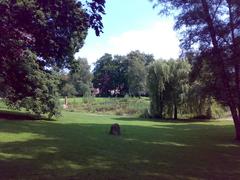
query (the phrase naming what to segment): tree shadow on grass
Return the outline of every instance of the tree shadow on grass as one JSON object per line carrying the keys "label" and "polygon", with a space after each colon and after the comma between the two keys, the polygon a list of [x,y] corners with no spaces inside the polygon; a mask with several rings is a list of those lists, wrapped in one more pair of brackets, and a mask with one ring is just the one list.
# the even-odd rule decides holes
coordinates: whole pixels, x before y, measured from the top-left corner
{"label": "tree shadow on grass", "polygon": [[240,144],[231,141],[233,134],[233,128],[231,125],[219,126],[204,124],[170,124],[149,127],[143,126],[139,126],[121,125],[122,133],[120,137],[111,136],[108,134],[109,124],[98,124],[64,123],[60,121],[55,122],[39,121],[18,123],[15,121],[1,121],[0,130],[0,175],[1,179],[106,179],[189,179],[193,178],[214,179],[238,179],[240,176],[240,162],[239,158]]}
{"label": "tree shadow on grass", "polygon": [[34,114],[27,113],[21,112],[17,112],[2,110],[0,110],[0,120],[46,120],[46,117],[34,115]]}

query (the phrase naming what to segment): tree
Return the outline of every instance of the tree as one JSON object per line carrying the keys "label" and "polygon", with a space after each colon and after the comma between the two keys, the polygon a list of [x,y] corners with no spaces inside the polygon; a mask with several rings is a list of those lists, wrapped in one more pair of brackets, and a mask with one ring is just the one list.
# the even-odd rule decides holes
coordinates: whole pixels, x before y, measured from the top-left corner
{"label": "tree", "polygon": [[126,56],[115,55],[114,57],[110,54],[106,54],[101,57],[95,64],[95,69],[94,67],[93,73],[94,77],[93,82],[94,87],[100,89],[100,94],[103,96],[109,96],[112,94],[109,92],[114,92],[116,95],[123,96],[128,93],[134,96],[140,96],[141,94],[145,94],[146,90],[146,66],[153,62],[154,60],[152,55],[145,54],[138,51],[132,51]]}
{"label": "tree", "polygon": [[24,51],[18,59],[10,61],[11,63],[6,71],[8,74],[7,84],[3,84],[2,88],[4,93],[3,97],[7,97],[5,100],[8,105],[15,108],[19,109],[21,107],[26,108],[26,110],[30,110],[38,115],[48,113],[49,119],[54,115],[59,115],[58,89],[57,87],[58,83],[57,75],[52,72],[47,73],[43,70],[40,67],[36,62],[37,56],[30,51]]}
{"label": "tree", "polygon": [[147,82],[150,96],[151,104],[150,109],[151,107],[151,112],[152,116],[161,118],[165,117],[177,119],[178,109],[184,104],[187,97],[187,92],[189,84],[188,82],[190,69],[190,65],[187,61],[173,60],[166,61],[160,60],[155,62],[149,66],[148,71]]}
{"label": "tree", "polygon": [[68,83],[64,84],[64,85],[61,89],[61,95],[65,97],[65,96],[70,97],[74,96],[78,93],[77,92],[74,86],[72,85],[74,84]]}
{"label": "tree", "polygon": [[215,87],[219,93],[216,97],[217,99],[230,108],[235,127],[236,139],[240,141],[240,69],[239,71],[240,63],[239,59],[240,45],[240,37],[239,33],[240,27],[240,2],[236,0],[204,0],[190,1],[186,2],[185,0],[156,0],[156,4],[161,4],[160,9],[160,13],[168,13],[172,10],[177,9],[174,13],[176,18],[175,29],[182,31],[181,47],[187,51],[191,50],[195,57],[195,61],[199,61],[201,59],[207,59],[211,71],[215,80]]}
{"label": "tree", "polygon": [[134,58],[129,60],[128,75],[129,93],[131,95],[135,96],[139,96],[139,97],[143,94],[145,94],[146,80],[146,72],[144,64],[139,60]]}
{"label": "tree", "polygon": [[129,90],[129,94],[135,96],[139,96],[146,93],[146,66],[152,63],[154,60],[152,55],[148,55],[143,53],[141,53],[137,50],[138,51],[132,51],[127,55],[128,61],[128,80]]}
{"label": "tree", "polygon": [[174,119],[177,119],[178,111],[178,107],[180,107],[186,99],[187,97],[187,91],[189,88],[189,81],[188,83],[189,77],[189,73],[191,69],[191,68],[190,64],[186,61],[176,60],[169,60],[167,63],[169,67],[169,79],[167,83],[166,82],[166,87],[164,93],[165,98],[167,102],[168,107],[168,111],[169,117],[172,117],[172,114]]}
{"label": "tree", "polygon": [[[93,71],[94,78],[93,80],[93,84],[95,88],[99,88],[101,96],[107,96],[116,95],[123,96],[127,93],[129,88],[128,81],[128,68],[129,64],[128,60],[126,56],[122,56],[116,55],[113,58],[111,54],[105,54],[96,62],[95,67]],[[111,92],[115,92],[112,95]]]}
{"label": "tree", "polygon": [[115,55],[113,59],[113,63],[115,68],[114,67],[113,76],[114,86],[117,91],[119,91],[119,95],[121,96],[125,96],[129,91],[128,76],[128,68],[129,64],[128,60],[126,56]]}
{"label": "tree", "polygon": [[76,63],[75,68],[70,71],[69,75],[70,81],[76,91],[76,95],[80,96],[87,95],[91,94],[92,82],[92,75],[90,71],[90,66],[88,63],[87,59],[83,58],[78,58],[75,63]]}
{"label": "tree", "polygon": [[146,66],[147,66],[154,62],[154,58],[152,54],[146,54],[142,52],[138,51],[140,50],[134,50],[136,51],[132,51],[129,53],[128,53],[127,57],[128,55],[129,60],[133,59],[137,59],[141,61],[142,61],[142,63]]}
{"label": "tree", "polygon": [[110,96],[111,94],[110,92],[113,88],[114,90],[113,83],[113,79],[112,75],[115,68],[114,69],[113,59],[112,55],[106,53],[96,62],[93,71],[94,78],[93,79],[93,84],[94,88],[99,88],[101,96]]}
{"label": "tree", "polygon": [[[212,118],[212,116],[211,107],[213,102],[213,98],[217,96],[218,92],[217,93],[217,88],[215,87],[215,83],[216,81],[210,68],[209,69],[208,61],[207,61],[203,59],[194,63],[199,63],[192,66],[192,70],[190,73],[190,87],[188,92],[188,96],[187,105],[189,109],[189,113],[191,113],[196,114],[194,115],[198,117],[202,117],[204,116],[208,118]],[[189,61],[193,60],[191,59],[193,58],[189,57]]]}
{"label": "tree", "polygon": [[163,118],[164,107],[165,103],[164,91],[166,87],[166,82],[170,81],[169,80],[170,74],[170,69],[168,64],[164,61],[157,60],[152,64],[151,64],[148,69],[147,84],[149,90],[150,100],[150,112],[153,117],[162,118]]}
{"label": "tree", "polygon": [[[71,68],[73,60],[73,55],[81,48],[86,37],[88,28],[93,28],[98,36],[102,29],[101,15],[104,14],[104,6],[105,0],[93,0],[83,5],[80,1],[72,0],[34,0],[30,1],[22,0],[16,1],[10,0],[0,1],[0,33],[1,31],[0,40],[0,64],[1,94],[10,105],[17,106],[21,106],[26,107],[23,102],[27,99],[28,101],[35,98],[36,94],[29,94],[23,86],[29,86],[36,89],[41,89],[44,83],[48,88],[53,90],[51,83],[46,83],[52,79],[55,79],[54,75],[54,69],[60,68]],[[50,93],[54,98],[49,98],[49,91],[43,91],[41,95],[42,97],[40,103],[42,107],[47,105],[47,108],[36,110],[35,106],[29,106],[26,108],[32,111],[38,113],[42,110],[42,113],[56,114],[54,109],[52,103],[53,99],[57,100],[56,93]],[[24,67],[34,67],[36,72],[32,72],[29,68],[20,69]],[[29,78],[26,82],[26,77],[32,75],[36,78]],[[19,76],[14,76],[15,72],[19,72]],[[37,80],[45,83],[32,82]],[[31,57],[31,61],[25,61]]]}

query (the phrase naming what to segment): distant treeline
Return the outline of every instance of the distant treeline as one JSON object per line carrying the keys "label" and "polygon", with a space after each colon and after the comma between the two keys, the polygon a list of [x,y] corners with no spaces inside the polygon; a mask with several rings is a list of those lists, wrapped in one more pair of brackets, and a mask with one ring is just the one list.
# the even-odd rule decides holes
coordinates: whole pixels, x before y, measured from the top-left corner
{"label": "distant treeline", "polygon": [[[153,55],[143,53],[137,50],[131,52],[125,56],[113,55],[106,53],[95,62],[93,72],[90,72],[90,67],[88,64],[87,59],[79,58],[76,62],[75,67],[70,72],[61,74],[61,82],[59,87],[62,96],[89,96],[112,97],[123,97],[127,95],[136,97],[149,96],[151,100],[151,105],[147,115],[162,118],[177,118],[178,113],[185,114],[190,114],[199,117],[211,118],[213,116],[218,116],[219,112],[222,111],[221,105],[218,104],[214,97],[214,91],[210,91],[210,87],[212,86],[209,81],[212,78],[206,63],[199,69],[195,68],[195,66],[191,65],[191,58],[183,60],[178,59],[176,60],[155,60]],[[199,74],[201,69],[201,77]]]}

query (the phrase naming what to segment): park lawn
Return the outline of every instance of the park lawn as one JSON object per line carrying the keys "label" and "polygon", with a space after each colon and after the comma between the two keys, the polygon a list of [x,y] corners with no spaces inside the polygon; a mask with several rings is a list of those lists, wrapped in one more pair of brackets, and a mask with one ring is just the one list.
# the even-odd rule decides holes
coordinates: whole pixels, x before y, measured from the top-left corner
{"label": "park lawn", "polygon": [[[234,132],[232,121],[188,122],[160,122],[135,118],[107,115],[86,114],[75,112],[64,112],[62,117],[56,121],[45,121],[4,120],[0,120],[0,179],[100,179],[210,179],[240,179],[240,144],[233,140]],[[119,137],[110,136],[108,133],[110,125],[114,123],[119,123],[123,134]]]}

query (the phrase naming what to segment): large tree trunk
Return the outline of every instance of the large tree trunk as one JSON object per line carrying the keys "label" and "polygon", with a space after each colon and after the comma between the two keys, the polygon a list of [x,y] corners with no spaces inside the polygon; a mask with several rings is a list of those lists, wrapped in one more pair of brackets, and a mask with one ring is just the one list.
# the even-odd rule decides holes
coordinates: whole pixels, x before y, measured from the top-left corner
{"label": "large tree trunk", "polygon": [[236,123],[235,124],[236,138],[236,140],[240,141],[240,122],[239,121]]}
{"label": "large tree trunk", "polygon": [[[230,107],[231,112],[235,127],[236,136],[236,140],[240,140],[240,105],[239,107],[240,102],[240,96],[239,92],[240,88],[239,77],[239,66],[237,62],[235,65],[235,70],[236,72],[235,77],[237,96],[237,98],[239,101],[237,104],[234,100],[235,92],[233,92],[229,83],[230,83],[230,79],[228,76],[226,71],[227,69],[225,65],[225,62],[221,55],[217,39],[216,30],[213,24],[213,20],[210,15],[209,10],[208,2],[205,0],[201,0],[203,6],[204,12],[206,15],[206,20],[211,38],[213,46],[214,52],[217,56],[218,61],[221,69],[221,79],[223,84],[222,84],[225,90],[225,97],[224,97],[228,103]],[[231,8],[231,4],[228,0],[230,7],[229,5],[230,22],[230,26],[232,26]],[[234,48],[235,48],[235,38],[234,34],[233,27],[229,27],[232,29],[232,35]],[[237,49],[234,49],[235,54],[235,50]]]}
{"label": "large tree trunk", "polygon": [[240,116],[238,115],[237,108],[231,107],[230,108],[231,112],[234,123],[235,128],[236,140],[240,141]]}

